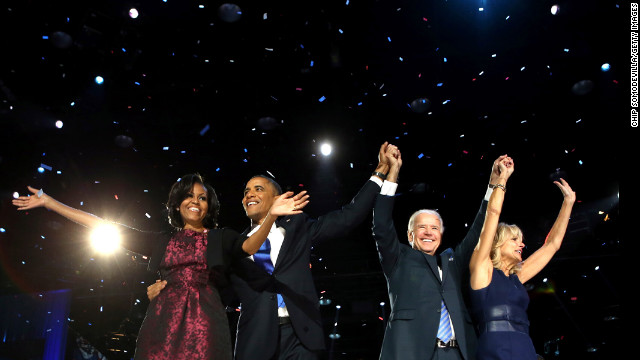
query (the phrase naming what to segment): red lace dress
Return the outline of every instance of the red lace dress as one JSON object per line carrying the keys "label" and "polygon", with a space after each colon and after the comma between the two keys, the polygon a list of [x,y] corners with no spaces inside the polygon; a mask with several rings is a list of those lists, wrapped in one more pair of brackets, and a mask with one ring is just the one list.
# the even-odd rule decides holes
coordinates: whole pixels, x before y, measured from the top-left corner
{"label": "red lace dress", "polygon": [[217,231],[201,233],[189,230],[182,230],[174,235],[168,243],[160,268],[162,279],[167,280],[167,285],[157,297],[150,302],[146,315],[138,335],[135,359],[173,360],[188,359],[201,359],[232,360],[232,352],[228,320],[217,289],[212,281],[213,277],[207,266],[206,254],[208,235],[219,235]]}

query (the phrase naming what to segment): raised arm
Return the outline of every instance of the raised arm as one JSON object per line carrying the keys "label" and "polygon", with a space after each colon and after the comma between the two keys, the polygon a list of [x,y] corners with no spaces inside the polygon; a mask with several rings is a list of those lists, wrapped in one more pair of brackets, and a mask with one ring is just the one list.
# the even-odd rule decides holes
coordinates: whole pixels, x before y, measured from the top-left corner
{"label": "raised arm", "polygon": [[268,213],[261,224],[260,228],[243,242],[242,249],[248,254],[252,255],[256,253],[265,241],[273,224],[279,216],[302,214],[302,210],[309,202],[309,195],[306,195],[307,191],[302,191],[294,196],[294,192],[287,192],[281,195],[277,196]]}
{"label": "raised arm", "polygon": [[94,228],[100,225],[112,223],[110,222],[90,213],[71,207],[60,202],[38,189],[28,186],[28,190],[34,195],[28,196],[21,196],[12,200],[13,205],[18,206],[17,210],[22,211],[42,207],[55,212],[68,219],[79,224],[90,228]]}
{"label": "raised arm", "polygon": [[492,173],[492,181],[495,180],[491,185],[495,186],[488,203],[483,227],[480,234],[480,238],[478,244],[471,257],[469,266],[471,287],[476,290],[488,286],[491,281],[493,269],[490,255],[493,242],[497,228],[506,190],[506,184],[508,179],[514,170],[513,160],[506,156],[496,159],[499,171],[499,176],[495,179]]}
{"label": "raised arm", "polygon": [[536,275],[546,266],[553,256],[559,249],[562,243],[569,222],[571,211],[576,199],[576,195],[567,182],[561,178],[560,181],[554,181],[563,194],[564,199],[557,217],[543,245],[523,262],[521,271],[518,274],[520,281],[524,283],[532,278]]}
{"label": "raised arm", "polygon": [[[312,241],[316,243],[345,236],[359,226],[371,212],[374,205],[376,195],[380,193],[380,184],[374,181],[370,178],[351,201],[338,209],[327,213],[314,220],[308,232]],[[389,144],[386,142],[381,145],[378,154],[378,163],[371,178],[380,177],[380,183],[390,169],[386,158],[385,153]]]}

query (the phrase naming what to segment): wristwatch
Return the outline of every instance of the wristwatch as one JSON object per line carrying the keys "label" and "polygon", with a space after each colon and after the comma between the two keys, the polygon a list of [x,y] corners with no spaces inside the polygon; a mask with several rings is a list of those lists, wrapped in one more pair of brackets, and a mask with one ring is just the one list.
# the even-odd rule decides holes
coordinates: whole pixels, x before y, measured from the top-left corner
{"label": "wristwatch", "polygon": [[379,177],[383,180],[386,180],[387,176],[386,174],[380,172],[374,171],[372,175],[374,176],[378,176]]}

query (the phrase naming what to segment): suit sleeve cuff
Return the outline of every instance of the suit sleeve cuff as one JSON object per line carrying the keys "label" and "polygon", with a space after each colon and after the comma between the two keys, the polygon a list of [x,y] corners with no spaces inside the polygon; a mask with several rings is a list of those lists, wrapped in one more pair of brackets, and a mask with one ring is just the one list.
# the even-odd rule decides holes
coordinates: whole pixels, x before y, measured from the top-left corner
{"label": "suit sleeve cuff", "polygon": [[385,180],[382,185],[380,194],[383,195],[390,196],[394,196],[396,192],[398,184],[393,182],[387,181]]}
{"label": "suit sleeve cuff", "polygon": [[379,177],[375,176],[371,176],[370,179],[372,181],[379,185],[381,187],[383,184],[383,182]]}
{"label": "suit sleeve cuff", "polygon": [[487,185],[487,190],[485,195],[484,200],[489,201],[491,195],[493,191],[493,189],[488,186]]}

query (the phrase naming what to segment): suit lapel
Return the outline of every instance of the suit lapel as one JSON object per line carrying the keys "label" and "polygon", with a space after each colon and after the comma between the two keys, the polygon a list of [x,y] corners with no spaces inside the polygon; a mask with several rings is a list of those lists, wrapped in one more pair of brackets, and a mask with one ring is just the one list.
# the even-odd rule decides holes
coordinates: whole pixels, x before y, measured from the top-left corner
{"label": "suit lapel", "polygon": [[442,283],[444,283],[446,279],[448,272],[449,261],[448,260],[449,258],[447,254],[443,253],[442,253],[439,255],[441,260],[442,278]]}
{"label": "suit lapel", "polygon": [[289,228],[292,221],[290,215],[285,217],[279,217],[275,222],[276,227],[281,227],[285,229],[285,234],[282,245],[278,254],[277,260],[274,269],[274,273],[279,266],[283,261],[288,253],[288,249],[292,246],[292,241],[291,239],[293,235]]}
{"label": "suit lapel", "polygon": [[440,281],[441,281],[438,269],[437,260],[435,256],[427,255],[429,254],[422,253],[429,266],[429,267],[434,274],[435,277]]}

